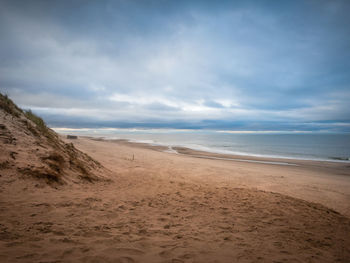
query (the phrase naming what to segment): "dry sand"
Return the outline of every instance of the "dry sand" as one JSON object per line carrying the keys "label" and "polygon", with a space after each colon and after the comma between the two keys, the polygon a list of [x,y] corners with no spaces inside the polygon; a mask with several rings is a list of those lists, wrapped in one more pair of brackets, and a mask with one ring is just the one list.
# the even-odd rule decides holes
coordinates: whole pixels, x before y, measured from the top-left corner
{"label": "dry sand", "polygon": [[[109,170],[112,182],[105,182],[63,185],[55,189],[49,186],[35,187],[35,182],[28,180],[18,180],[4,175],[0,177],[0,262],[350,262],[350,173],[349,164],[284,160],[254,160],[286,162],[293,165],[285,165],[202,158],[209,153],[191,151],[187,149],[177,149],[181,154],[163,153],[164,148],[138,144],[131,144],[124,141],[103,141],[81,138],[70,141],[79,149],[93,157]],[[244,159],[243,157],[210,155],[210,157]]]}

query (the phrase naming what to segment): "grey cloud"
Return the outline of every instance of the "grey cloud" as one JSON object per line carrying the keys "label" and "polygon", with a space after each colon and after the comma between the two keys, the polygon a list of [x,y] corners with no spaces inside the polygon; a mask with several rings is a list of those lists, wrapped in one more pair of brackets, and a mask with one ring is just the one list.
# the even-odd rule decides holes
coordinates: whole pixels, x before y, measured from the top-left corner
{"label": "grey cloud", "polygon": [[[6,92],[19,104],[37,109],[46,116],[66,116],[69,109],[75,108],[74,118],[87,118],[92,110],[99,113],[94,118],[119,121],[136,117],[138,121],[178,121],[198,123],[207,118],[220,122],[241,120],[254,121],[258,120],[283,122],[296,121],[321,121],[345,119],[350,113],[348,98],[350,75],[350,56],[348,51],[350,44],[349,15],[350,7],[346,1],[295,1],[291,2],[249,1],[223,1],[220,5],[211,1],[121,1],[0,1],[0,83],[2,92]],[[153,101],[139,103],[132,98],[153,98]],[[122,95],[128,100],[120,101],[110,99]]]}
{"label": "grey cloud", "polygon": [[177,107],[174,107],[160,103],[152,103],[148,105],[145,108],[150,110],[159,111],[160,115],[161,114],[165,112],[172,111],[177,111],[181,110]]}
{"label": "grey cloud", "polygon": [[209,107],[216,108],[224,108],[226,107],[221,104],[217,102],[208,100],[206,101],[205,101],[204,105]]}

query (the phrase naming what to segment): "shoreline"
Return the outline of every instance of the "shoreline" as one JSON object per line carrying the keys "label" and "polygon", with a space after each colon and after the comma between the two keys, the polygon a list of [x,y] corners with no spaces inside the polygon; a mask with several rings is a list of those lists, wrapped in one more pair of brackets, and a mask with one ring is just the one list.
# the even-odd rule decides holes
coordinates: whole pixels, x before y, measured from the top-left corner
{"label": "shoreline", "polygon": [[[209,158],[214,155],[226,156],[230,156],[234,159],[240,160],[245,162],[249,160],[256,161],[269,162],[284,163],[301,161],[302,162],[306,161],[315,162],[341,163],[350,165],[350,159],[330,158],[311,158],[305,157],[305,158],[293,156],[281,156],[264,154],[248,153],[233,152],[226,150],[215,149],[211,149],[205,146],[195,147],[192,148],[186,145],[174,145],[163,143],[148,142],[148,140],[139,140],[119,138],[110,138],[102,136],[80,135],[76,135],[83,138],[88,138],[109,141],[124,141],[130,143],[141,145],[148,145],[154,147],[164,148],[164,151],[171,153],[184,153],[177,150],[187,149],[194,152],[198,152],[205,153]],[[68,134],[58,133],[62,136],[66,136]],[[201,148],[207,148],[205,149],[199,149]]]}
{"label": "shoreline", "polygon": [[338,170],[344,170],[344,176],[350,176],[350,162],[343,161],[321,160],[310,160],[287,158],[267,157],[248,155],[243,155],[227,154],[204,151],[197,150],[186,147],[176,146],[156,145],[151,143],[131,141],[127,139],[111,139],[103,137],[79,136],[80,138],[84,138],[99,141],[103,141],[128,145],[132,147],[137,147],[154,150],[165,153],[203,159],[229,161],[236,162],[251,163],[271,165],[292,166],[299,166],[311,168],[323,168],[332,171],[333,169]]}

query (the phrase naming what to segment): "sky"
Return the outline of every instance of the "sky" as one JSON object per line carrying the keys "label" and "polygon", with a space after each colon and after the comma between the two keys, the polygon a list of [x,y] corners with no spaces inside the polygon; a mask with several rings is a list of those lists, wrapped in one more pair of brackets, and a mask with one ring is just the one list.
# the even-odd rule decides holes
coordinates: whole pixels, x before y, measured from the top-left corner
{"label": "sky", "polygon": [[6,93],[22,108],[31,109],[42,117],[52,127],[120,127],[202,129],[273,131],[350,132],[350,4],[348,0],[271,1],[161,1],[134,0],[96,1],[6,1],[0,0],[0,88],[2,93]]}

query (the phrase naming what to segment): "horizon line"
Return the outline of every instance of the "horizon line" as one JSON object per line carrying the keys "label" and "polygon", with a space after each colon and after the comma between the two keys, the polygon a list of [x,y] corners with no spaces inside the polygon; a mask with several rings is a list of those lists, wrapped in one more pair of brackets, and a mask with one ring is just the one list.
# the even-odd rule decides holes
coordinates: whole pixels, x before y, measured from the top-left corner
{"label": "horizon line", "polygon": [[236,130],[208,129],[204,128],[200,129],[194,129],[172,128],[126,128],[104,127],[92,128],[84,127],[80,128],[58,127],[52,127],[50,128],[57,132],[72,131],[89,131],[93,130],[108,131],[117,131],[140,132],[146,131],[163,132],[173,131],[180,132],[199,132],[203,131],[210,132],[222,133],[233,134],[317,134],[350,134],[350,132],[342,131],[329,131],[321,130],[317,131],[295,130]]}

